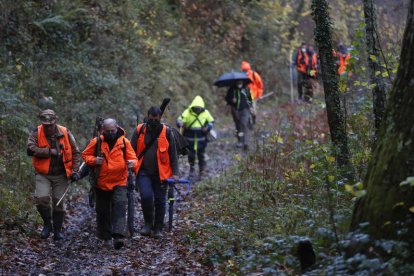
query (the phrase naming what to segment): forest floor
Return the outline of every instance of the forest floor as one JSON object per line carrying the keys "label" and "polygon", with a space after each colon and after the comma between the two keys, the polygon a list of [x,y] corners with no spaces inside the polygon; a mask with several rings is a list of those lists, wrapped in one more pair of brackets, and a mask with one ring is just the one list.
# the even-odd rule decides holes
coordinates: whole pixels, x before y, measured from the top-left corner
{"label": "forest floor", "polygon": [[[194,275],[217,274],[213,267],[202,263],[203,256],[195,254],[191,255],[185,246],[186,232],[195,222],[185,216],[196,203],[192,201],[191,191],[198,182],[193,180],[189,194],[186,186],[179,186],[182,196],[177,196],[175,212],[174,227],[172,232],[165,231],[162,239],[155,239],[141,236],[138,232],[143,223],[141,208],[136,194],[136,232],[134,236],[125,239],[125,246],[120,250],[115,250],[111,247],[105,245],[95,237],[96,226],[94,209],[89,207],[86,194],[74,194],[69,197],[67,203],[67,213],[64,232],[66,237],[64,241],[55,242],[52,237],[46,240],[40,240],[39,235],[41,225],[31,231],[26,229],[26,234],[21,233],[25,225],[3,232],[7,235],[1,239],[5,242],[1,245],[0,265],[0,275],[14,274],[53,275],[115,275],[119,274],[136,275],[169,275],[174,274]],[[210,144],[207,150],[208,169],[206,172],[205,179],[219,175],[236,163],[239,158],[235,158],[236,154],[242,156],[246,154],[235,147],[235,139],[233,127],[228,120],[217,125],[219,139]],[[255,134],[256,140],[264,136],[269,128],[269,119],[274,117],[275,112],[285,119],[289,119],[286,114],[294,110],[296,106],[311,106],[305,103],[295,104],[284,104],[280,109],[273,107],[259,111]],[[188,166],[185,157],[181,157],[181,163],[182,177],[188,176]],[[253,147],[250,152],[254,151]]]}

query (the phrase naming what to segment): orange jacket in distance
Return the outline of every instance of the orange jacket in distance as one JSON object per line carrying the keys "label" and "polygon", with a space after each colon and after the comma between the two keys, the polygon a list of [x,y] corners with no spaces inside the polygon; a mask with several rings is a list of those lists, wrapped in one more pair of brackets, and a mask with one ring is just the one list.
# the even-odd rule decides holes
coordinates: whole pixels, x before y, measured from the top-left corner
{"label": "orange jacket in distance", "polygon": [[[123,135],[119,137],[111,151],[110,152],[108,143],[104,141],[104,135],[100,136],[102,142],[101,145],[101,152],[103,159],[100,172],[97,183],[97,188],[106,191],[111,191],[116,186],[126,186],[128,175],[127,160],[134,160],[134,171],[137,172],[138,164],[136,155],[129,141],[125,136],[125,131],[118,127],[118,131],[122,131]],[[89,143],[85,150],[82,152],[82,156],[88,166],[95,167],[95,162],[96,158],[95,153],[95,149],[97,142],[97,138],[93,138]],[[125,154],[124,158],[124,148],[126,145]]]}
{"label": "orange jacket in distance", "polygon": [[[57,125],[60,132],[63,133],[63,136],[59,138],[58,142],[63,146],[59,154],[61,155],[67,177],[71,176],[72,170],[72,148],[70,143],[67,129],[63,126]],[[45,158],[41,158],[33,157],[32,162],[33,166],[38,173],[43,174],[48,174],[51,160],[51,157]],[[38,148],[51,148],[47,140],[44,130],[43,125],[40,125],[37,127],[38,131],[37,133],[38,137]]]}
{"label": "orange jacket in distance", "polygon": [[263,96],[263,83],[261,78],[259,74],[251,69],[251,65],[246,61],[242,61],[241,66],[241,70],[246,72],[248,77],[249,77],[252,82],[248,85],[249,89],[250,89],[253,100],[255,100]]}
{"label": "orange jacket in distance", "polygon": [[[348,53],[345,54],[339,53],[339,63],[338,74],[341,75],[348,72],[347,71],[346,68],[350,58],[350,54]],[[350,75],[353,73],[349,72],[349,76]]]}
{"label": "orange jacket in distance", "polygon": [[[163,128],[158,138],[157,151],[157,156],[158,170],[161,183],[168,178],[172,178],[172,170],[170,162],[170,158],[168,149],[169,147],[169,143],[167,137],[167,126],[163,124]],[[142,134],[141,129],[144,124],[139,124],[136,129],[137,133],[140,133],[139,137],[137,141],[137,149],[136,156],[139,156],[142,151],[144,150],[145,146],[144,140],[146,132],[146,128],[143,129]],[[143,160],[146,157],[142,157],[142,158],[138,160],[138,165],[137,172],[138,172]]]}

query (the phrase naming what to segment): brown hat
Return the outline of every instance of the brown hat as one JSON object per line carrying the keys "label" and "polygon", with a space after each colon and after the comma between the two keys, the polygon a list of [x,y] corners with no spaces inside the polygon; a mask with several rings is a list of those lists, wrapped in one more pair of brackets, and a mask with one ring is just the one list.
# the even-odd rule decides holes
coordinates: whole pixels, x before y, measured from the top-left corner
{"label": "brown hat", "polygon": [[50,109],[45,109],[47,110],[43,110],[38,116],[41,121],[41,123],[46,125],[55,124],[56,122],[57,117],[54,111]]}

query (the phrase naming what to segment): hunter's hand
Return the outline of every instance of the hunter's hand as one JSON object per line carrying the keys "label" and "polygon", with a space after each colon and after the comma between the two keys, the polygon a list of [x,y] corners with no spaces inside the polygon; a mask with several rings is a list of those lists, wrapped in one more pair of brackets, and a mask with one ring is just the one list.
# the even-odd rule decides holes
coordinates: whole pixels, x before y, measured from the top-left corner
{"label": "hunter's hand", "polygon": [[203,133],[207,133],[209,131],[208,127],[203,127],[202,129]]}
{"label": "hunter's hand", "polygon": [[134,166],[134,160],[128,160],[127,163],[128,168],[133,168]]}
{"label": "hunter's hand", "polygon": [[78,181],[80,178],[80,177],[79,173],[77,173],[73,172],[70,176],[71,181],[74,182]]}
{"label": "hunter's hand", "polygon": [[57,150],[55,148],[51,148],[50,151],[50,155],[53,156],[57,156]]}
{"label": "hunter's hand", "polygon": [[179,176],[177,175],[173,175],[173,179],[174,179],[177,184],[179,180]]}
{"label": "hunter's hand", "polygon": [[98,156],[97,158],[96,156],[95,164],[98,165],[102,165],[103,162],[103,158]]}

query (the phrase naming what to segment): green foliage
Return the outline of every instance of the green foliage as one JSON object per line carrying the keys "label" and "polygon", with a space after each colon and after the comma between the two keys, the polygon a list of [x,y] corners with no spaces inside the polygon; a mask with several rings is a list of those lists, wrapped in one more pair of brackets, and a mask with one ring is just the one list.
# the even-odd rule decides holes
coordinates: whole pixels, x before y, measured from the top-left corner
{"label": "green foliage", "polygon": [[[237,154],[234,159],[240,160],[239,164],[214,180],[210,180],[197,187],[197,195],[206,202],[202,206],[198,206],[190,216],[199,223],[194,231],[197,235],[189,235],[189,242],[192,248],[206,247],[206,262],[215,266],[226,273],[281,273],[294,274],[299,272],[299,265],[295,255],[297,243],[300,239],[311,239],[316,251],[327,256],[336,255],[335,236],[344,237],[348,229],[352,203],[351,198],[345,190],[346,179],[341,178],[341,173],[336,167],[335,157],[331,156],[329,146],[325,144],[326,133],[319,121],[312,125],[320,112],[309,107],[304,107],[302,116],[309,112],[309,119],[299,123],[294,120],[277,127],[278,131],[269,133],[267,137],[257,142],[256,151],[244,160]],[[297,126],[306,133],[304,138],[298,130]],[[335,223],[336,233],[333,227],[332,217]],[[290,113],[289,118],[295,118]]]}

